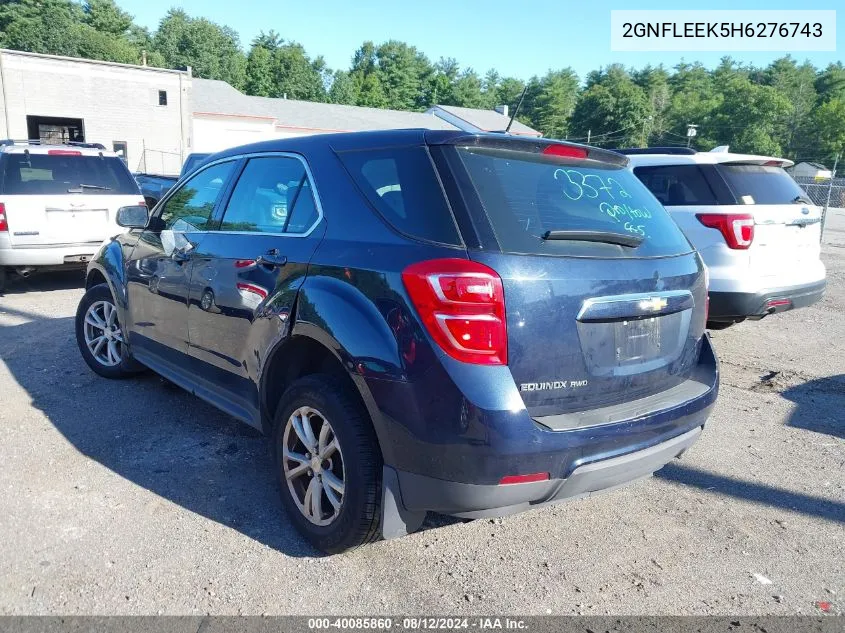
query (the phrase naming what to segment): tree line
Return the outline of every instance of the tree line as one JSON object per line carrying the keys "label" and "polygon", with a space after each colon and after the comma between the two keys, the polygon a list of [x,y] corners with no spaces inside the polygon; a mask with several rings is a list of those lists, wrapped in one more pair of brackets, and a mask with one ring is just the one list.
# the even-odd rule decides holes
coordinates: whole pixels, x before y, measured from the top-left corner
{"label": "tree line", "polygon": [[[688,144],[701,150],[728,143],[734,151],[784,156],[797,160],[829,161],[845,148],[845,68],[841,61],[820,69],[786,55],[763,68],[745,64],[727,57],[713,70],[696,63],[628,69],[618,63],[589,73],[583,80],[568,66],[526,80],[502,76],[493,68],[482,75],[449,57],[433,62],[416,48],[400,41],[364,42],[354,54],[348,69],[330,69],[322,56],[311,56],[301,45],[271,30],[258,35],[245,51],[235,30],[173,8],[163,17],[154,33],[140,26],[112,0],[5,0],[0,7],[0,47],[70,56],[170,68],[191,67],[195,77],[223,80],[247,94],[403,110],[423,110],[435,104],[487,109],[507,104],[512,112],[525,88],[525,97],[517,119],[551,137],[614,147]],[[697,136],[687,139],[687,125],[697,125]]]}

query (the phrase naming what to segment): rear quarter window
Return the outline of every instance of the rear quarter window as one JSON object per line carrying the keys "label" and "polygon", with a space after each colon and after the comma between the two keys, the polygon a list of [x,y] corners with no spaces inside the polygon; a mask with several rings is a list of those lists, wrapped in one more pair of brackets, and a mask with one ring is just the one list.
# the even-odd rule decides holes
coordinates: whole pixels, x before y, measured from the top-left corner
{"label": "rear quarter window", "polygon": [[665,166],[637,167],[633,171],[639,179],[664,206],[678,206],[693,205],[708,206],[720,204],[715,193],[708,182],[702,169],[696,165],[663,165]]}
{"label": "rear quarter window", "polygon": [[87,195],[140,195],[138,185],[122,161],[116,157],[81,155],[57,155],[26,153],[7,153],[0,157],[0,193],[8,195],[66,195],[70,193],[83,193]]}
{"label": "rear quarter window", "polygon": [[372,206],[386,222],[399,232],[412,238],[449,245],[462,245],[450,207],[447,202],[427,149],[423,147],[406,147],[371,150],[339,152],[339,157],[352,178]]}
{"label": "rear quarter window", "polygon": [[781,167],[777,166],[742,164],[720,164],[715,167],[733,192],[739,204],[792,204],[798,202],[809,202],[808,196],[794,180]]}
{"label": "rear quarter window", "polygon": [[[562,163],[528,152],[478,147],[458,147],[457,151],[468,173],[503,251],[515,253],[615,257],[669,256],[689,252],[691,247],[668,213],[648,190],[627,168],[596,163]],[[567,230],[590,231],[633,235],[644,239],[635,248],[595,242],[547,240],[542,238],[547,231],[563,231]]]}

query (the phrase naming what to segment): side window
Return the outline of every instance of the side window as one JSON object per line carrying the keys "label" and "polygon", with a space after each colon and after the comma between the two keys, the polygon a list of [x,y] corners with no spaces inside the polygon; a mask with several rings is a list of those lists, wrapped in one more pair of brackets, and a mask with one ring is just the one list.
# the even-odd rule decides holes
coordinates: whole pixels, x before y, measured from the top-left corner
{"label": "side window", "polygon": [[229,161],[212,166],[198,173],[189,179],[168,199],[160,213],[160,217],[164,224],[164,229],[177,231],[204,230],[216,203],[235,165],[235,161]]}
{"label": "side window", "polygon": [[400,148],[343,152],[338,155],[355,182],[378,213],[398,231],[413,238],[453,245],[460,245],[461,241],[450,209],[430,158],[425,148],[421,147]]}
{"label": "side window", "polygon": [[714,205],[719,204],[717,197],[706,180],[700,168],[695,165],[668,165],[666,166],[636,167],[634,173],[664,206],[703,205]]}
{"label": "side window", "polygon": [[250,159],[244,169],[227,204],[220,228],[223,231],[239,231],[269,233],[286,233],[301,234],[307,232],[316,222],[319,216],[310,183],[303,163],[296,158],[281,156],[267,156]]}

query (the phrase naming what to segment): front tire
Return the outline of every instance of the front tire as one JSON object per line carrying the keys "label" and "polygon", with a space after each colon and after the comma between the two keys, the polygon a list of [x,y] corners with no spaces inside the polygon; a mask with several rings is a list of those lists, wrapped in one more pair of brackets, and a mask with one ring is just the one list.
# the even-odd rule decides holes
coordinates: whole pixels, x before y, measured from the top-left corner
{"label": "front tire", "polygon": [[89,289],[80,301],[76,315],[76,337],[79,348],[84,360],[93,371],[103,377],[113,379],[125,378],[137,374],[141,369],[131,357],[122,327],[117,315],[117,309],[111,292],[106,284],[99,284]]}
{"label": "front tire", "polygon": [[272,443],[282,502],[291,520],[299,532],[316,548],[327,553],[340,553],[377,540],[380,534],[382,457],[369,416],[361,404],[341,381],[329,375],[310,375],[295,381],[284,393],[277,408],[274,422]]}

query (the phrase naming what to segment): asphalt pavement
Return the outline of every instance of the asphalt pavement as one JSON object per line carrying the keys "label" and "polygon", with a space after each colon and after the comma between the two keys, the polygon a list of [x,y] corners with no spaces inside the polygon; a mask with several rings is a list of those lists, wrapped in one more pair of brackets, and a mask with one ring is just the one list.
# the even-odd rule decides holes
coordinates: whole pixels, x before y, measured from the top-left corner
{"label": "asphalt pavement", "polygon": [[722,365],[722,392],[701,440],[685,456],[650,479],[620,491],[502,519],[459,522],[433,517],[422,532],[329,558],[318,555],[297,534],[282,512],[265,440],[258,433],[152,375],[112,383],[94,375],[81,360],[74,340],[73,315],[82,291],[79,274],[44,275],[13,284],[0,301],[0,614],[753,614],[820,614],[845,612],[845,212],[829,214],[823,250],[829,285],[825,298],[814,306],[712,334]]}

